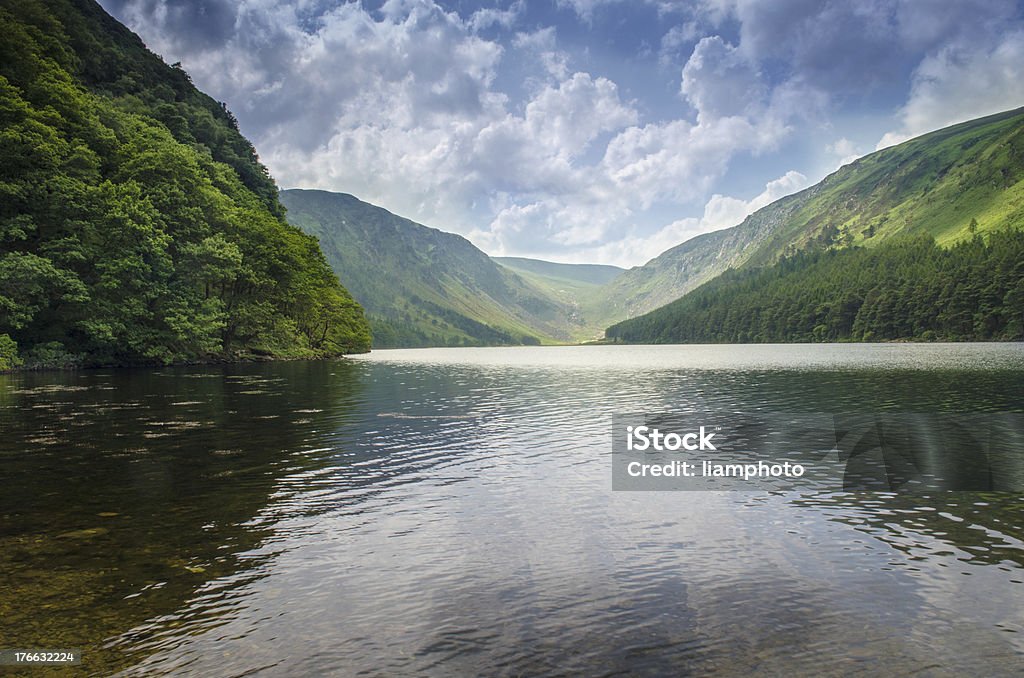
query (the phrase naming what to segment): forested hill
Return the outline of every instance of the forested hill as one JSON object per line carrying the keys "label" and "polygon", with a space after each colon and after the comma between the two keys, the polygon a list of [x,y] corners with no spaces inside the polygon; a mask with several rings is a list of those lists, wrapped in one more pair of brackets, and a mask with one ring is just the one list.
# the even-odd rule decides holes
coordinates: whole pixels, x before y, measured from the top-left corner
{"label": "forested hill", "polygon": [[[812,188],[769,205],[736,228],[725,231],[726,237],[744,236],[742,250],[728,250],[733,270],[709,281],[667,306],[608,328],[608,339],[635,342],[870,340],[897,339],[999,340],[1024,338],[1020,320],[1024,305],[1024,251],[1020,232],[1024,227],[1024,108],[943,129],[872,154],[846,166]],[[751,226],[764,223],[763,214],[778,217],[755,237]]]}
{"label": "forested hill", "polygon": [[42,365],[163,363],[256,356],[314,357],[368,349],[370,336],[362,311],[330,270],[315,240],[285,223],[275,184],[225,107],[197,90],[185,72],[163,62],[91,0],[0,0],[0,293],[0,367]]}
{"label": "forested hill", "polygon": [[770,266],[731,270],[662,308],[610,327],[605,334],[609,340],[633,343],[726,343],[915,340],[972,341],[1024,339],[1024,231],[1008,230],[979,235],[948,248],[939,247],[930,235],[906,236],[872,249],[860,247],[799,252]]}
{"label": "forested hill", "polygon": [[497,263],[463,237],[424,226],[346,194],[315,190],[288,190],[281,193],[291,222],[318,237],[326,256],[346,286],[365,307],[373,329],[375,348],[401,347],[534,344],[569,341],[580,322],[576,308]]}
{"label": "forested hill", "polygon": [[927,232],[942,246],[1008,226],[1024,228],[1024,109],[1017,109],[948,127],[871,154],[845,166],[812,187],[763,207],[735,227],[699,236],[669,250],[643,266],[627,271],[600,291],[609,322],[646,313],[677,298],[731,268],[769,264],[797,251],[855,246],[876,247],[895,237]]}

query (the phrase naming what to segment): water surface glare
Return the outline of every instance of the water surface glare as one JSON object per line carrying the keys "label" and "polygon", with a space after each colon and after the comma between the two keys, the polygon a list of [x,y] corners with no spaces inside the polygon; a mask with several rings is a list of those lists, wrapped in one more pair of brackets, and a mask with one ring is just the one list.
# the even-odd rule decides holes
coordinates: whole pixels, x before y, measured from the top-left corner
{"label": "water surface glare", "polygon": [[610,419],[615,412],[842,411],[860,409],[950,412],[1024,411],[1024,346],[1018,344],[768,345],[764,346],[624,346],[393,350],[338,361],[0,375],[0,573],[0,647],[81,647],[85,675],[696,675],[760,672],[790,675],[1019,675],[1024,667],[1024,496],[998,493],[877,494],[867,493],[612,492]]}

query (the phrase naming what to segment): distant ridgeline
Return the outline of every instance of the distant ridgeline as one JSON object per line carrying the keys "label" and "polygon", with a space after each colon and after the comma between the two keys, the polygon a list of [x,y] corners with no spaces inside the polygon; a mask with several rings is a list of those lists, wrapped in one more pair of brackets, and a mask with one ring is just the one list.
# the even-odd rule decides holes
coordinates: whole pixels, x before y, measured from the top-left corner
{"label": "distant ridgeline", "polygon": [[737,227],[699,237],[620,277],[612,284],[626,290],[646,290],[658,279],[681,290],[676,301],[607,328],[607,340],[640,343],[861,341],[894,340],[1024,340],[1024,136],[1024,108],[947,128],[872,154],[838,170],[817,185],[759,210]]}
{"label": "distant ridgeline", "polygon": [[338,281],[313,239],[285,222],[275,184],[225,107],[197,90],[184,71],[167,65],[91,0],[0,0],[0,370],[17,364],[36,365],[160,363],[252,357],[317,357],[369,349],[370,335],[362,310]]}
{"label": "distant ridgeline", "polygon": [[315,190],[286,190],[280,195],[292,223],[318,238],[328,261],[357,300],[365,307],[373,329],[374,348],[438,346],[517,345],[563,342],[599,335],[601,327],[585,325],[578,310],[579,299],[600,286],[595,279],[619,272],[612,267],[562,265],[533,261],[532,265],[558,269],[557,281],[500,264],[461,236],[427,227],[346,194]]}

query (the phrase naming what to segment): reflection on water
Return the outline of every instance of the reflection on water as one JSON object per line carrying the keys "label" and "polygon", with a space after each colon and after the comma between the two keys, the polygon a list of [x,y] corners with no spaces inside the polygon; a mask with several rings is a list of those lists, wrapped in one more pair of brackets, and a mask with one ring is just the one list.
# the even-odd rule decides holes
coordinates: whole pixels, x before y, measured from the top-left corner
{"label": "reflection on water", "polygon": [[[0,504],[0,567],[6,582],[0,594],[0,647],[88,647],[85,667],[102,674],[135,658],[123,648],[103,648],[105,639],[124,633],[138,641],[181,625],[174,621],[163,629],[146,621],[174,614],[184,601],[206,587],[223,592],[240,587],[257,575],[262,557],[253,550],[273,536],[273,529],[252,520],[267,503],[281,478],[311,466],[311,431],[320,426],[335,427],[360,391],[356,367],[349,363],[277,365],[270,372],[252,366],[197,370],[136,370],[0,375],[0,467],[4,473]],[[219,624],[224,595],[192,621],[196,629]],[[336,412],[327,423],[324,407]]]}
{"label": "reflection on water", "polygon": [[1024,351],[1020,345],[741,346],[387,350],[346,362],[0,375],[0,464],[4,479],[0,515],[0,647],[83,647],[86,673],[229,675],[402,674],[620,674],[779,672],[816,675],[906,673],[999,675],[1015,673],[1024,660],[1024,496],[1008,494],[753,493],[611,492],[610,416],[624,411],[737,412],[799,410],[1024,411]]}

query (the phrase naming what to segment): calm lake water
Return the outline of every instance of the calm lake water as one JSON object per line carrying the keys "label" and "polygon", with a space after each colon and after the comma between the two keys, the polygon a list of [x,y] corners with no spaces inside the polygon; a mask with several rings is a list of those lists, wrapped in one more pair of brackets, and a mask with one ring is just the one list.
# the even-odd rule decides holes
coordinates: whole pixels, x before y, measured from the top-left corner
{"label": "calm lake water", "polygon": [[82,648],[82,674],[234,676],[245,675],[732,675],[757,671],[790,675],[1019,675],[1024,667],[1024,495],[994,493],[891,494],[798,492],[612,492],[610,421],[614,412],[796,410],[837,412],[852,408],[945,412],[1024,411],[1024,345],[877,345],[586,347],[395,350],[343,361],[0,375],[0,648]]}

